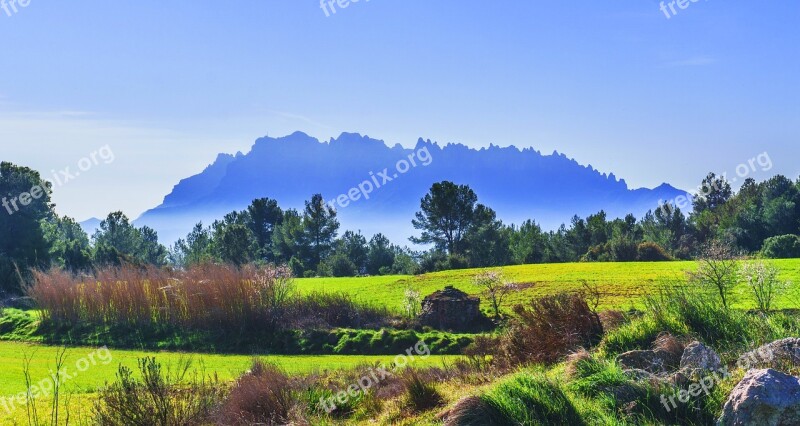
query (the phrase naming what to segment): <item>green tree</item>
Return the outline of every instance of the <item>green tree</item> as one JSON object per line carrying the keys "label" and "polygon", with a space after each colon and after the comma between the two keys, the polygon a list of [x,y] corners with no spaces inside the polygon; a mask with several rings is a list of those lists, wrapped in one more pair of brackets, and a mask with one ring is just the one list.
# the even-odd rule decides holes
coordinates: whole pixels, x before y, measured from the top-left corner
{"label": "green tree", "polygon": [[534,220],[526,220],[518,229],[513,227],[511,231],[509,244],[513,263],[518,264],[527,264],[542,263],[544,260],[547,238],[546,234],[542,232],[541,228]]}
{"label": "green tree", "polygon": [[47,239],[42,224],[43,220],[54,218],[53,207],[50,201],[51,185],[42,180],[38,172],[26,167],[20,167],[8,162],[1,162],[0,167],[0,201],[3,205],[0,209],[0,292],[20,293],[30,268],[44,268],[50,264],[50,245]]}
{"label": "green tree", "polygon": [[131,263],[150,264],[161,266],[166,265],[167,252],[166,248],[158,242],[157,232],[148,227],[136,228],[122,212],[117,211],[109,214],[106,219],[101,222],[99,228],[92,237],[94,241],[94,248],[93,255],[95,263],[99,265],[119,265],[123,263]]}
{"label": "green tree", "polygon": [[179,266],[183,267],[213,262],[217,259],[213,254],[212,244],[213,238],[210,228],[204,228],[202,223],[197,223],[185,239],[179,239],[175,244],[172,251],[173,262]]}
{"label": "green tree", "polygon": [[309,256],[306,263],[306,268],[315,270],[318,266],[330,253],[339,228],[339,223],[336,217],[336,211],[332,208],[326,205],[324,200],[321,194],[315,194],[310,201],[306,201],[303,219],[304,238],[303,241],[308,244]]}
{"label": "green tree", "polygon": [[303,276],[304,269],[297,269],[302,264],[302,260],[306,255],[308,245],[305,239],[302,216],[294,208],[284,211],[283,218],[280,223],[276,228],[272,236],[272,247],[275,258],[278,262],[293,264],[293,271],[296,276]]}
{"label": "green tree", "polygon": [[212,245],[214,253],[221,261],[239,266],[249,263],[256,260],[256,254],[258,250],[256,239],[249,225],[250,221],[250,215],[246,212],[232,212],[228,214],[221,220],[216,221],[212,224],[213,234],[213,241]]}
{"label": "green tree", "polygon": [[274,260],[272,246],[272,236],[276,228],[283,219],[283,212],[276,201],[268,198],[260,198],[253,201],[246,211],[249,213],[249,227],[254,236],[258,249],[257,257],[264,260],[270,261]]}
{"label": "green tree", "polygon": [[395,261],[395,252],[388,238],[382,234],[378,233],[371,238],[368,248],[367,261],[367,273],[371,275],[380,275],[383,268],[391,268]]}
{"label": "green tree", "polygon": [[91,267],[91,249],[88,235],[74,219],[65,216],[61,217],[55,215],[51,218],[43,223],[46,238],[50,246],[50,256],[54,265],[63,268],[72,272],[76,272],[86,270]]}
{"label": "green tree", "polygon": [[466,249],[465,238],[475,219],[477,196],[467,185],[457,185],[447,180],[433,185],[428,193],[421,200],[420,211],[415,214],[415,218],[412,222],[414,228],[423,231],[419,237],[410,237],[411,241],[417,244],[434,244],[438,249],[446,251],[449,255],[462,255]]}

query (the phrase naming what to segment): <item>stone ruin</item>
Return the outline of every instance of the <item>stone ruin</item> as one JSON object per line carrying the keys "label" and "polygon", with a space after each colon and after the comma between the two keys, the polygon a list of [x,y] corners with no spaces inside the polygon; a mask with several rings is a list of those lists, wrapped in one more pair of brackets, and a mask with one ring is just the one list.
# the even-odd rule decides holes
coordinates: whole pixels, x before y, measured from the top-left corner
{"label": "stone ruin", "polygon": [[482,320],[483,316],[479,309],[480,301],[479,297],[473,297],[451,286],[446,286],[444,290],[437,291],[423,299],[420,320],[420,324],[443,330],[467,330]]}

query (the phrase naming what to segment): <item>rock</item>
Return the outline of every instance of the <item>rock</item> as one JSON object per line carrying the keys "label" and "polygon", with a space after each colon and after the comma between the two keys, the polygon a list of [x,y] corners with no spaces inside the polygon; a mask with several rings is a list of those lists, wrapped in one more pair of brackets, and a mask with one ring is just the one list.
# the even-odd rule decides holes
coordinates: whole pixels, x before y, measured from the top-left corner
{"label": "rock", "polygon": [[738,366],[744,369],[759,368],[780,368],[786,366],[793,366],[800,365],[800,338],[786,338],[763,345],[756,349],[742,355],[737,362]]}
{"label": "rock", "polygon": [[447,286],[444,290],[438,291],[424,298],[422,302],[422,310],[420,316],[420,324],[440,329],[451,330],[466,330],[481,320],[483,316],[480,311],[480,299],[476,297],[472,297],[465,293],[451,286]]}
{"label": "rock", "polygon": [[686,376],[691,377],[699,375],[704,375],[710,372],[719,371],[721,368],[721,362],[720,358],[716,352],[702,343],[695,341],[688,345],[685,349],[680,362],[680,368],[679,372]]}
{"label": "rock", "polygon": [[722,415],[717,424],[721,426],[747,425],[751,426],[782,426],[797,425],[800,421],[800,379],[771,369],[762,369],[758,370],[750,370],[731,392],[724,406]]}
{"label": "rock", "polygon": [[656,374],[661,374],[667,372],[667,353],[662,351],[646,350],[634,350],[620,354],[616,357],[616,361],[626,370],[642,370],[649,373]]}

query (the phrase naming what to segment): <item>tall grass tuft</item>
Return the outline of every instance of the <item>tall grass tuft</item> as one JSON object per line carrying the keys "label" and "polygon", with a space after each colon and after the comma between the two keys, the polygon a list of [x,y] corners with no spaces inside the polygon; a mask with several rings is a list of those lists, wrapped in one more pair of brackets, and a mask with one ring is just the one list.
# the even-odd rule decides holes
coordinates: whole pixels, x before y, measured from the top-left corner
{"label": "tall grass tuft", "polygon": [[73,326],[80,323],[160,329],[196,330],[227,333],[231,335],[262,335],[293,328],[316,328],[382,326],[390,322],[391,316],[387,309],[360,305],[346,295],[316,293],[305,296],[297,295],[289,268],[282,267],[238,267],[206,263],[181,271],[146,267],[124,266],[99,269],[90,274],[74,275],[58,269],[34,272],[34,283],[26,290],[42,311],[43,320],[59,326]]}

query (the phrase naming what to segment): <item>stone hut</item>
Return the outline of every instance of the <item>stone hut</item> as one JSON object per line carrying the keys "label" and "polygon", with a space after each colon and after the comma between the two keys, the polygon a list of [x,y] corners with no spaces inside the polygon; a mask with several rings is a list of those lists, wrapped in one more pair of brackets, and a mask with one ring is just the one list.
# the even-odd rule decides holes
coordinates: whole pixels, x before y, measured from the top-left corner
{"label": "stone hut", "polygon": [[420,316],[420,323],[437,329],[450,330],[464,330],[469,328],[483,317],[479,309],[480,301],[479,297],[473,297],[451,286],[447,286],[444,290],[438,291],[424,298],[422,302],[422,310]]}

